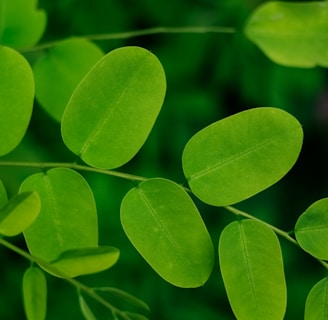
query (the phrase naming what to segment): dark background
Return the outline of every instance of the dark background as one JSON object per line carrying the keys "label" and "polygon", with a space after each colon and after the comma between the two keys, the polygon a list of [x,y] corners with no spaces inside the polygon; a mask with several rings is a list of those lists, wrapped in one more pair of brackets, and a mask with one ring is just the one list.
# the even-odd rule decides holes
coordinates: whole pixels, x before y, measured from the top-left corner
{"label": "dark background", "polygon": [[[207,125],[234,113],[253,107],[269,106],[281,108],[291,113],[302,123],[305,135],[303,150],[297,163],[287,176],[271,188],[236,206],[286,231],[292,230],[298,217],[309,205],[327,194],[328,107],[327,70],[322,68],[302,69],[278,66],[266,58],[242,33],[242,28],[251,12],[264,1],[248,0],[168,0],[61,0],[55,1],[39,0],[39,7],[46,10],[48,17],[47,29],[41,43],[73,36],[118,32],[160,26],[224,26],[237,28],[236,34],[163,34],[138,37],[126,40],[99,41],[95,42],[106,52],[121,46],[130,45],[142,46],[152,51],[161,60],[166,73],[168,88],[164,105],[155,127],[146,143],[135,159],[119,170],[147,177],[165,177],[180,183],[185,183],[181,167],[181,155],[185,144],[192,135]],[[234,319],[224,290],[217,259],[214,270],[208,282],[201,288],[187,290],[174,287],[164,281],[145,263],[125,237],[119,219],[119,207],[123,196],[133,186],[132,182],[90,173],[84,174],[93,189],[99,213],[100,244],[116,246],[121,250],[121,259],[111,270],[93,276],[81,277],[81,281],[92,286],[115,286],[131,293],[144,300],[151,308],[150,319],[163,320]],[[29,130],[21,145],[4,159],[23,161],[73,161],[72,156],[62,142],[60,135],[60,126],[53,120],[36,103]],[[285,319],[303,319],[305,298],[311,287],[325,275],[323,267],[311,257],[281,238],[288,291],[288,306]],[[24,319],[21,297],[21,278],[29,263],[22,258],[4,248],[0,248],[1,269],[0,319]],[[48,276],[49,295],[47,319],[82,319],[75,290],[63,281]],[[236,217],[220,208],[209,207],[197,202],[198,207],[209,230],[216,248],[221,230]],[[0,175],[11,197],[16,193],[22,180],[35,171],[30,169],[0,168]],[[98,305],[90,301],[91,306],[100,319],[110,319],[108,312]],[[17,237],[12,240],[15,244],[24,247],[23,237]]]}

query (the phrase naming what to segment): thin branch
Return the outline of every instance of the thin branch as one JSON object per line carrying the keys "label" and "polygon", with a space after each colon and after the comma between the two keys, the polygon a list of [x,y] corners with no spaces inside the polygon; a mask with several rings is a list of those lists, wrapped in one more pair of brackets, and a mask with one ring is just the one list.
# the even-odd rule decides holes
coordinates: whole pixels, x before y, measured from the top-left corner
{"label": "thin branch", "polygon": [[[85,35],[87,36],[75,37],[76,38],[80,38],[97,41],[102,40],[129,39],[130,38],[150,35],[157,34],[205,34],[209,33],[230,34],[237,32],[234,28],[227,27],[211,26],[187,26],[185,27],[157,27],[145,29],[122,32],[103,34]],[[44,43],[33,47],[21,50],[21,52],[25,53],[29,52],[38,51],[50,48],[60,43],[61,40]]]}

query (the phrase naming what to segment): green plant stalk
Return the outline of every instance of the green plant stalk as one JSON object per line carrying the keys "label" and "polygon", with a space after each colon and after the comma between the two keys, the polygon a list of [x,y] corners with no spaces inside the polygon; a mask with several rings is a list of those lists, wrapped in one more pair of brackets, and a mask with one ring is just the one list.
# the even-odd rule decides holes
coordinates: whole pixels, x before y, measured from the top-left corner
{"label": "green plant stalk", "polygon": [[84,293],[107,308],[114,314],[119,314],[123,319],[130,320],[130,318],[126,316],[124,312],[120,310],[113,305],[108,302],[99,295],[91,288],[74,279],[69,277],[64,273],[51,265],[45,261],[39,258],[33,256],[18,247],[7,241],[3,238],[0,238],[0,244],[9,249],[15,252],[21,256],[32,262],[36,263],[42,266],[61,277],[66,281],[76,288],[80,292]]}
{"label": "green plant stalk", "polygon": [[[185,27],[157,27],[144,29],[113,33],[88,35],[81,37],[75,37],[80,38],[97,41],[102,40],[128,39],[130,38],[149,35],[158,34],[203,34],[212,33],[229,34],[237,32],[235,29],[230,27],[210,26],[187,26]],[[61,42],[60,40],[41,44],[27,49],[21,50],[22,53],[45,50],[54,46]]]}

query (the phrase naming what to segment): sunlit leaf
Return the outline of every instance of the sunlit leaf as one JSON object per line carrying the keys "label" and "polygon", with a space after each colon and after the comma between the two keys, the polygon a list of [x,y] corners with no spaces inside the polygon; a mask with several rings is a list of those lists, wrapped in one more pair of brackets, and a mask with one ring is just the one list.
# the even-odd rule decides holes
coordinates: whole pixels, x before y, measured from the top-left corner
{"label": "sunlit leaf", "polygon": [[297,221],[295,228],[295,232],[296,238],[302,248],[303,249],[308,252],[312,255],[320,259],[327,260],[328,258],[328,198],[325,198],[318,201],[313,204],[301,215]]}
{"label": "sunlit leaf", "polygon": [[8,199],[6,190],[1,180],[0,181],[0,208],[4,206],[7,203]]}
{"label": "sunlit leaf", "polygon": [[311,290],[307,298],[305,306],[305,315],[304,320],[328,320],[328,315],[327,311],[328,309],[328,294],[327,296],[328,288],[328,279],[326,278],[318,282]]}
{"label": "sunlit leaf", "polygon": [[230,304],[235,315],[238,320],[283,320],[286,307],[286,288],[281,250],[277,237],[271,229],[261,223],[250,220],[241,220],[229,224],[222,232],[219,242],[219,255],[221,272]]}
{"label": "sunlit leaf", "polygon": [[81,311],[83,315],[86,320],[97,320],[94,314],[91,310],[89,306],[86,302],[82,295],[80,293],[79,295],[79,303]]}
{"label": "sunlit leaf", "polygon": [[28,320],[43,320],[46,318],[47,304],[47,287],[46,278],[43,271],[39,268],[33,266],[25,271],[23,279],[23,297],[25,312],[26,316]]}
{"label": "sunlit leaf", "polygon": [[46,51],[44,55],[36,63],[33,68],[36,85],[36,97],[45,110],[56,120],[60,121],[65,108],[75,88],[91,68],[103,55],[99,47],[87,40],[81,39],[69,39],[63,41]]}
{"label": "sunlit leaf", "polygon": [[33,223],[37,217],[41,209],[39,195],[35,192],[25,192],[20,194],[13,197],[5,206],[0,209],[0,234],[7,236],[13,236],[17,235],[21,233]]}
{"label": "sunlit leaf", "polygon": [[143,257],[162,278],[178,287],[198,287],[206,282],[212,270],[214,257],[212,242],[201,217],[196,207],[189,196],[182,187],[168,180],[158,178],[145,181],[128,192],[121,203],[121,221],[125,232],[132,243]]}
{"label": "sunlit leaf", "polygon": [[119,257],[119,250],[113,247],[105,247],[103,246],[101,247],[84,248],[72,249],[64,252],[55,260],[49,263],[54,267],[62,272],[66,275],[70,277],[75,277],[81,275],[90,274],[98,272],[103,271],[113,266],[117,261]]}
{"label": "sunlit leaf", "polygon": [[239,113],[214,123],[195,134],[189,141],[184,150],[182,159],[184,173],[194,194],[203,201],[211,205],[222,206],[233,204],[246,199],[269,187],[281,179],[295,164],[301,149],[303,138],[303,133],[300,123],[288,113],[280,109],[274,108],[253,108]]}
{"label": "sunlit leaf", "polygon": [[328,67],[328,36],[327,32],[328,26],[328,1],[313,1],[311,2],[298,3],[278,2],[267,2],[254,11],[245,27],[245,32],[249,39],[255,43],[269,58],[278,64],[295,67],[313,67],[317,65]]}
{"label": "sunlit leaf", "polygon": [[151,130],[163,103],[166,87],[165,75],[161,64],[153,54],[143,48],[135,47],[123,47],[110,52],[97,63],[82,81],[74,92],[63,115],[62,122],[62,133],[63,139],[68,148],[83,159],[89,165],[102,168],[115,168],[121,166],[133,158],[145,142]]}
{"label": "sunlit leaf", "polygon": [[42,173],[35,174],[27,178],[23,183],[21,187],[21,192],[32,190],[36,190],[40,197],[41,203],[41,212],[33,224],[24,233],[28,248],[31,254],[47,261],[51,261],[55,259],[63,252],[72,249],[90,247],[94,247],[98,245],[98,225],[96,208],[94,198],[91,189],[83,177],[78,173],[70,169],[62,168],[55,168]]}
{"label": "sunlit leaf", "polygon": [[37,0],[0,0],[0,44],[16,48],[21,48],[30,47],[36,44],[40,39],[46,27],[46,15],[44,11],[37,9]]}
{"label": "sunlit leaf", "polygon": [[0,156],[4,155],[12,151],[21,141],[24,136],[30,120],[32,112],[34,95],[34,81],[32,71],[29,64],[21,54],[10,48],[2,46],[0,46],[0,68],[1,72],[0,89],[0,135],[1,139],[0,150]]}

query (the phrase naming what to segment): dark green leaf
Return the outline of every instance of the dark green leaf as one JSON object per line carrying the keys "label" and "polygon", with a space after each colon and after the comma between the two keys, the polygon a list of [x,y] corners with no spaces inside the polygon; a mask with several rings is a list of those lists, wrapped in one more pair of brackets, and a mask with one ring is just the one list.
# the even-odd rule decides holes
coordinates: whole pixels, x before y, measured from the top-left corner
{"label": "dark green leaf", "polygon": [[269,187],[278,181],[290,170],[297,160],[302,146],[303,132],[300,123],[288,113],[280,109],[274,108],[253,108],[239,113],[214,123],[195,134],[189,141],[184,150],[182,159],[184,173],[194,194],[203,201],[211,205],[224,206],[242,201]]}
{"label": "dark green leaf", "polygon": [[88,305],[85,300],[82,296],[83,295],[79,294],[79,303],[81,311],[83,315],[86,320],[96,320],[96,318],[95,316]]}
{"label": "dark green leaf", "polygon": [[223,279],[231,307],[235,315],[238,320],[283,320],[285,312],[287,296],[282,257],[279,241],[273,231],[261,223],[250,220],[241,220],[229,224],[222,232],[219,242],[219,250],[220,266]]}
{"label": "dark green leaf", "polygon": [[305,320],[328,320],[328,315],[327,311],[328,309],[328,294],[327,296],[328,288],[328,279],[326,278],[318,282],[311,290],[307,298],[305,308]]}
{"label": "dark green leaf", "polygon": [[6,190],[1,180],[0,181],[0,208],[4,206],[8,201],[7,194]]}
{"label": "dark green leaf", "polygon": [[93,43],[83,39],[69,39],[61,42],[57,45],[47,51],[44,56],[40,58],[33,67],[36,85],[36,96],[39,102],[52,117],[58,121],[60,121],[65,108],[75,88],[91,68],[103,55],[102,51]]}
{"label": "dark green leaf", "polygon": [[46,278],[43,271],[39,268],[33,266],[25,271],[23,279],[23,297],[25,312],[26,316],[28,320],[43,320],[46,318],[47,304],[47,287]]}
{"label": "dark green leaf", "polygon": [[63,252],[72,249],[91,247],[96,247],[98,244],[98,224],[96,208],[94,198],[91,189],[83,177],[77,172],[70,169],[62,168],[56,168],[43,173],[34,174],[26,179],[21,186],[21,191],[36,190],[40,196],[41,204],[41,211],[38,217],[32,225],[24,233],[27,244],[31,254],[47,261],[51,261],[55,259]]}
{"label": "dark green leaf", "polygon": [[0,156],[4,155],[12,151],[21,141],[29,124],[32,112],[34,95],[34,83],[33,74],[29,64],[21,54],[10,48],[2,46],[0,46],[0,68],[1,72],[0,89],[0,135],[1,139],[0,150]]}
{"label": "dark green leaf", "polygon": [[89,165],[102,168],[115,168],[121,166],[133,158],[145,142],[154,124],[162,105],[166,88],[165,76],[163,68],[157,58],[147,50],[137,47],[123,47],[110,52],[95,65],[75,90],[64,113],[62,120],[62,133],[63,139],[68,148],[83,159]]}
{"label": "dark green leaf", "polygon": [[245,32],[249,39],[255,43],[268,57],[278,64],[295,67],[313,67],[317,65],[328,67],[328,36],[327,32],[328,26],[328,1],[313,1],[311,2],[298,3],[278,2],[269,2],[262,5],[253,13],[246,25]]}
{"label": "dark green leaf", "polygon": [[196,207],[189,196],[183,188],[171,181],[157,178],[145,181],[135,188],[129,191],[124,198],[121,205],[121,221],[125,232],[132,243],[144,258],[160,276],[170,283],[180,287],[197,287],[203,285],[207,280],[213,268],[213,245],[205,225]]}
{"label": "dark green leaf", "polygon": [[297,221],[295,228],[295,232],[296,238],[302,248],[303,249],[308,252],[312,255],[320,259],[327,260],[328,258],[328,198],[325,198],[318,201],[313,204],[301,215]]}

